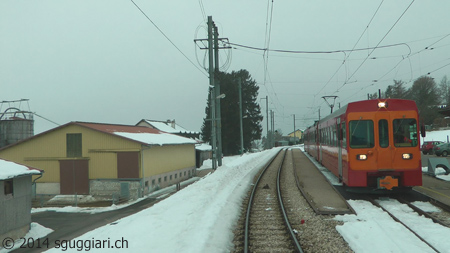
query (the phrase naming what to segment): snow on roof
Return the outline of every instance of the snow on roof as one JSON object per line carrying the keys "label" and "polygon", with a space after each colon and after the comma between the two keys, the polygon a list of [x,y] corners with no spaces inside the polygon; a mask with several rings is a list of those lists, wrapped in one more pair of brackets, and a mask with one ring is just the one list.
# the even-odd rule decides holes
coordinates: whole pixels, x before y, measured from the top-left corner
{"label": "snow on roof", "polygon": [[186,129],[175,123],[173,128],[171,122],[156,121],[150,120],[145,120],[145,122],[151,125],[155,128],[162,131],[170,133],[192,133],[197,134],[198,132],[186,130]]}
{"label": "snow on roof", "polygon": [[183,144],[195,144],[198,143],[194,140],[187,138],[168,133],[160,132],[156,134],[157,133],[142,133],[122,132],[113,132],[113,134],[121,136],[130,139],[150,145],[158,145]]}
{"label": "snow on roof", "polygon": [[80,125],[103,132],[127,138],[131,140],[143,143],[149,145],[160,145],[183,144],[196,144],[196,141],[188,138],[169,133],[143,126],[135,126],[121,125],[107,124],[93,123],[79,122],[74,123]]}
{"label": "snow on roof", "polygon": [[28,175],[41,174],[41,171],[37,169],[32,168],[9,161],[1,159],[0,160],[0,180],[4,180],[17,177],[19,176]]}
{"label": "snow on roof", "polygon": [[195,149],[203,151],[207,151],[212,150],[212,146],[208,144],[202,143],[201,144],[197,144],[195,147]]}

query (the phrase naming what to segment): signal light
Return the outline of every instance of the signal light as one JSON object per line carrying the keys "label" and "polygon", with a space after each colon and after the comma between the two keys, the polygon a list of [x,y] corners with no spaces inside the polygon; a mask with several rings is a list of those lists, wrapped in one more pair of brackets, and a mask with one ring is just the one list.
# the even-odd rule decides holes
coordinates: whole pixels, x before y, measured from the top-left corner
{"label": "signal light", "polygon": [[356,158],[358,160],[367,160],[367,155],[363,154],[358,154]]}
{"label": "signal light", "polygon": [[404,153],[403,155],[402,153],[402,158],[405,160],[409,160],[413,158],[413,155],[408,153]]}

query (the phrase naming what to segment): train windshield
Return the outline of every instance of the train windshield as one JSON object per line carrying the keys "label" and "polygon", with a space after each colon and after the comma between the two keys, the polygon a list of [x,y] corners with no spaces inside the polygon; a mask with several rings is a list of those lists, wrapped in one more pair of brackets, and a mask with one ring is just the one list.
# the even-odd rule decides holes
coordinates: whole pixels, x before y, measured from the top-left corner
{"label": "train windshield", "polygon": [[349,123],[349,127],[350,147],[353,148],[370,148],[374,147],[374,124],[372,120],[359,120],[355,121],[350,121]]}
{"label": "train windshield", "polygon": [[418,142],[417,137],[417,123],[416,119],[395,119],[393,122],[394,145],[397,147],[413,147],[417,146]]}

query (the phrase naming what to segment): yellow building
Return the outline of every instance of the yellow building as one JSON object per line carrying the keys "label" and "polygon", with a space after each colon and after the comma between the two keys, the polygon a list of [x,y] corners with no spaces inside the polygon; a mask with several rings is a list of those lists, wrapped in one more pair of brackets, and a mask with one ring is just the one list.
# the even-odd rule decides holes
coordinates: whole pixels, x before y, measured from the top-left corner
{"label": "yellow building", "polygon": [[55,194],[126,195],[135,198],[153,190],[174,184],[193,176],[195,172],[195,147],[196,141],[186,138],[146,127],[79,122],[71,122],[61,126],[0,149],[0,158],[37,168],[45,171],[44,175],[36,181],[36,194]]}
{"label": "yellow building", "polygon": [[[302,139],[303,131],[299,129],[296,129],[298,130],[294,130],[296,131],[294,132],[292,132],[288,134],[289,137],[295,137],[297,138],[301,140]],[[294,134],[295,132],[295,136],[294,135]]]}

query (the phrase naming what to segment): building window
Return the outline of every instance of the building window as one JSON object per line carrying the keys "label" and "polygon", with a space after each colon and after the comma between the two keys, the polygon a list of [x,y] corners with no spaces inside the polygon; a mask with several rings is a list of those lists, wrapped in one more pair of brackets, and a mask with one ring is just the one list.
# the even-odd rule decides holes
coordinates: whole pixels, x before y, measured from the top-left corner
{"label": "building window", "polygon": [[164,182],[168,181],[167,180],[167,176],[164,176]]}
{"label": "building window", "polygon": [[155,185],[155,179],[153,179],[152,182],[152,187],[156,186]]}
{"label": "building window", "polygon": [[179,177],[181,178],[182,177],[182,173],[180,171]]}
{"label": "building window", "polygon": [[170,175],[170,180],[172,180],[172,175]]}
{"label": "building window", "polygon": [[13,181],[12,179],[10,180],[5,180],[4,183],[4,194],[7,195],[13,195]]}
{"label": "building window", "polygon": [[148,181],[145,181],[145,187],[148,187]]}
{"label": "building window", "polygon": [[177,174],[175,174],[175,180],[177,178]]}
{"label": "building window", "polygon": [[67,134],[66,137],[66,151],[67,157],[82,157],[82,135],[83,134],[79,133],[72,134]]}
{"label": "building window", "polygon": [[184,176],[186,176],[186,171],[184,171]]}
{"label": "building window", "polygon": [[158,178],[158,183],[161,183],[161,178]]}

